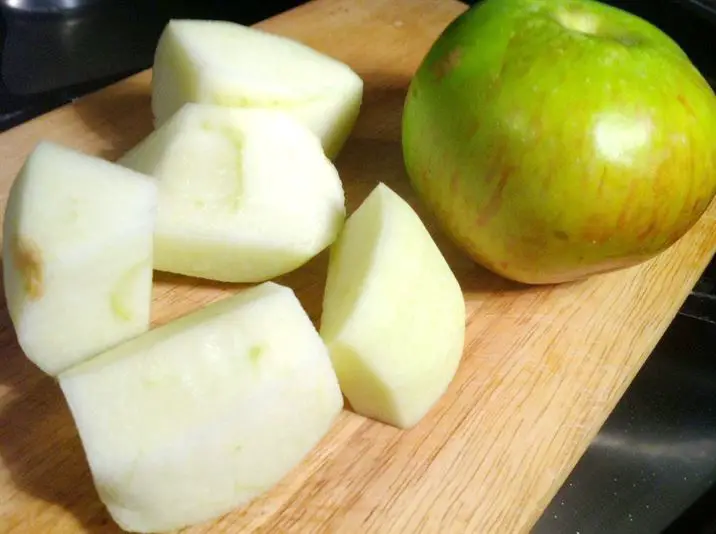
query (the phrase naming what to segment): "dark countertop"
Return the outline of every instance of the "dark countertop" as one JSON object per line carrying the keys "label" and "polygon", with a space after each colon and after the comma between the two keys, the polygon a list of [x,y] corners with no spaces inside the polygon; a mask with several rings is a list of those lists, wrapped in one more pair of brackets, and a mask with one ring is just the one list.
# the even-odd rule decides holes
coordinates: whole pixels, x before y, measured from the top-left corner
{"label": "dark countertop", "polygon": [[[575,534],[678,532],[716,533],[716,394],[716,364],[713,359],[716,345],[716,264],[712,262],[650,358],[535,528],[535,534]],[[61,16],[30,14],[7,9],[7,0],[0,0],[2,44],[0,48],[0,131],[6,130],[74,99],[151,66],[155,44],[169,17],[226,19],[251,24],[304,2],[300,0],[269,0],[261,3],[212,0],[197,2],[182,0],[94,0],[94,6]],[[713,49],[716,26],[716,0],[607,0],[653,22],[675,38],[707,77],[716,80],[716,58]]]}
{"label": "dark countertop", "polygon": [[232,20],[246,24],[251,24],[301,4],[302,0],[271,0],[264,2],[233,2],[218,0],[191,1],[187,0],[97,0],[89,7],[59,15],[20,11],[8,8],[5,0],[0,0],[1,23],[0,32],[4,37],[0,52],[0,132],[79,97],[151,66],[156,42],[166,22],[171,18],[208,18]]}
{"label": "dark countertop", "polygon": [[[270,0],[263,2],[228,2],[220,0],[95,0],[89,8],[69,12],[62,16],[25,12],[6,7],[24,0],[0,0],[0,62],[0,132],[94,90],[151,66],[154,48],[160,33],[169,18],[208,18],[232,20],[246,24],[251,24],[301,4],[306,0]],[[655,23],[677,40],[706,75],[713,78],[716,74],[711,46],[703,46],[716,26],[716,0],[605,0],[612,4],[631,11]],[[467,0],[467,4],[474,4],[476,0]]]}

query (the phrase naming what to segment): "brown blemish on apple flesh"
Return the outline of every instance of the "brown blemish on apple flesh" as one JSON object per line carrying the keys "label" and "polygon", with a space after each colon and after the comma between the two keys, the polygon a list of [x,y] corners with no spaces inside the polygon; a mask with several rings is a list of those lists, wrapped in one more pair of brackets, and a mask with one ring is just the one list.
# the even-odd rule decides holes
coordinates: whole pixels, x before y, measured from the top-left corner
{"label": "brown blemish on apple flesh", "polygon": [[44,290],[43,280],[44,276],[41,251],[33,241],[27,238],[16,237],[14,244],[14,261],[16,269],[18,270],[23,282],[23,286],[27,295],[30,300],[37,300],[42,297]]}

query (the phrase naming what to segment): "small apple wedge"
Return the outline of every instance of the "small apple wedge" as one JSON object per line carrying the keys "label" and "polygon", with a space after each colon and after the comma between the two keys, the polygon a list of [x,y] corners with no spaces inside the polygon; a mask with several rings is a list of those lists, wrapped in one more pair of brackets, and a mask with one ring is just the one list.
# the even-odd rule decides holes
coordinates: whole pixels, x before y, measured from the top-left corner
{"label": "small apple wedge", "polygon": [[210,305],[153,330],[59,375],[59,381],[76,423],[98,493],[116,522],[126,531],[147,532],[168,531],[208,521],[246,503],[271,488],[303,459],[328,431],[343,406],[343,398],[325,346],[292,290],[269,281]]}
{"label": "small apple wedge", "polygon": [[356,211],[348,219],[341,235],[331,249],[320,332],[328,348],[343,392],[357,413],[402,428],[414,426],[443,394],[455,373],[462,355],[465,332],[465,304],[460,286],[437,246],[417,215],[407,203],[384,184],[379,184]]}
{"label": "small apple wedge", "polygon": [[351,131],[359,113],[363,91],[363,80],[346,65],[299,42],[257,29],[225,21],[171,20],[163,31],[156,48],[153,72],[152,106],[156,125],[161,125],[187,102],[207,103],[231,107],[251,107],[280,109],[293,115],[311,129],[321,140],[327,155],[332,159],[337,155]]}
{"label": "small apple wedge", "polygon": [[4,216],[3,241],[4,287],[8,309],[20,345],[28,358],[46,373],[53,375],[120,342],[146,331],[149,327],[152,273],[152,242],[157,200],[157,187],[150,178],[106,161],[48,142],[40,142],[29,156],[14,182],[9,195]]}
{"label": "small apple wedge", "polygon": [[232,109],[203,104],[187,104],[167,122],[119,160],[120,164],[157,178],[159,185],[159,205],[155,238],[154,265],[157,270],[228,282],[262,282],[298,268],[333,242],[344,222],[345,212],[343,188],[336,169],[323,152],[317,137],[297,121],[276,110]]}

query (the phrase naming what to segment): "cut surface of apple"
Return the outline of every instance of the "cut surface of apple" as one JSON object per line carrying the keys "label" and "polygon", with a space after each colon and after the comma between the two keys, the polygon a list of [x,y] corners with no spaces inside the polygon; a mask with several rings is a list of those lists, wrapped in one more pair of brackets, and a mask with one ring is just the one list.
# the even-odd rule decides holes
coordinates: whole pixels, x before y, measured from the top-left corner
{"label": "cut surface of apple", "polygon": [[128,531],[153,532],[172,530],[216,518],[264,493],[295,467],[324,436],[343,407],[343,399],[326,348],[291,289],[268,282],[215,303],[151,331],[59,375],[60,384],[76,421],[98,492],[116,522]]}
{"label": "cut surface of apple", "polygon": [[28,157],[12,186],[4,214],[3,247],[4,289],[9,312],[20,344],[27,357],[45,372],[53,375],[122,341],[140,334],[149,328],[152,273],[152,242],[157,203],[157,187],[150,178],[109,162],[48,142],[40,142]]}
{"label": "cut surface of apple", "polygon": [[302,265],[334,241],[344,221],[345,211],[342,185],[335,167],[324,154],[316,136],[298,122],[278,111],[230,108],[199,104],[187,104],[166,123],[119,160],[120,164],[157,178],[159,185],[159,205],[155,235],[154,266],[159,270],[228,282],[261,282],[291,271]]}
{"label": "cut surface of apple", "polygon": [[348,66],[297,41],[257,29],[226,21],[171,20],[163,31],[156,50],[153,70],[152,107],[156,124],[161,125],[186,102],[198,102],[233,107],[252,107],[280,109],[293,115],[311,129],[321,140],[327,155],[331,158],[336,156],[353,128],[361,106],[363,87],[362,79]]}
{"label": "cut surface of apple", "polygon": [[419,217],[407,203],[384,184],[379,184],[357,210],[349,217],[339,238],[331,249],[320,331],[329,351],[344,394],[357,413],[403,428],[414,426],[444,393],[455,373],[462,355],[465,332],[465,306],[462,291],[453,273]]}

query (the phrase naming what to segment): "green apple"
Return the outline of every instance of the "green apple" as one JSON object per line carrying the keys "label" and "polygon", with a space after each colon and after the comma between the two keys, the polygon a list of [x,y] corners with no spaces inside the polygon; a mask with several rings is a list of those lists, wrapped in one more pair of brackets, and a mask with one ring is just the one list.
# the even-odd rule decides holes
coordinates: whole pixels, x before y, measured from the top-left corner
{"label": "green apple", "polygon": [[6,302],[20,345],[28,358],[44,371],[53,375],[122,341],[140,334],[149,328],[152,273],[152,240],[157,200],[157,187],[150,178],[103,160],[48,142],[41,142],[32,151],[11,187],[5,211],[3,233],[3,267]]}
{"label": "green apple", "polygon": [[716,98],[711,88],[677,44],[650,23],[618,9],[590,0],[485,0],[458,17],[435,42],[413,78],[405,104],[403,120],[403,153],[413,187],[450,235],[477,262],[506,277],[526,283],[558,283],[630,266],[659,254],[685,234],[706,210],[716,191]]}
{"label": "green apple", "polygon": [[154,265],[157,270],[229,282],[255,282],[267,280],[299,267],[332,243],[343,224],[345,212],[342,184],[334,166],[324,153],[317,137],[304,126],[284,113],[275,110],[232,108],[190,103],[121,158],[120,164],[155,177],[159,184],[159,204],[155,236]]}
{"label": "green apple", "polygon": [[207,521],[224,514],[262,494],[282,479],[324,436],[343,407],[343,398],[325,346],[291,289],[268,282],[208,306],[151,331],[59,375],[59,381],[77,425],[98,493],[116,522],[126,531],[163,532]]}
{"label": "green apple", "polygon": [[451,269],[418,216],[406,202],[384,184],[379,184],[349,218],[341,235],[331,249],[320,329],[320,333],[328,348],[343,392],[357,413],[402,428],[413,427],[443,395],[457,370],[463,350],[465,331],[465,304],[461,289]]}
{"label": "green apple", "polygon": [[332,158],[337,155],[351,131],[359,113],[364,85],[361,78],[346,65],[299,42],[257,29],[226,21],[172,20],[166,27],[159,40],[155,55],[153,74],[152,106],[156,123],[161,125],[186,102],[198,102],[234,107],[255,107],[280,109],[295,116],[319,136],[328,155]]}

